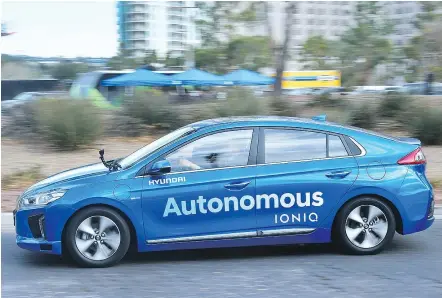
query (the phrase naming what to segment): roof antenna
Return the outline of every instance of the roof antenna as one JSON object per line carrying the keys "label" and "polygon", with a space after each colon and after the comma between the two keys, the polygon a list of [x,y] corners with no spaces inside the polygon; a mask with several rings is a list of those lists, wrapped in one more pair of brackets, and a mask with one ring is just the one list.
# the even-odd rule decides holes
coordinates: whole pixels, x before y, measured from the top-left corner
{"label": "roof antenna", "polygon": [[322,114],[320,115],[319,115],[312,117],[312,120],[319,121],[326,121],[326,114]]}

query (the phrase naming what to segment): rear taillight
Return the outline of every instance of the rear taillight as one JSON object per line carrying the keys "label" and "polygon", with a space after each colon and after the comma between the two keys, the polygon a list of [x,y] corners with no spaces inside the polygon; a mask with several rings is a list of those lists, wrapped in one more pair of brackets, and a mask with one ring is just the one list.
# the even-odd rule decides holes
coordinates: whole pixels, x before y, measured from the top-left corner
{"label": "rear taillight", "polygon": [[398,161],[398,164],[405,165],[409,165],[424,164],[426,163],[426,159],[420,147],[405,156]]}

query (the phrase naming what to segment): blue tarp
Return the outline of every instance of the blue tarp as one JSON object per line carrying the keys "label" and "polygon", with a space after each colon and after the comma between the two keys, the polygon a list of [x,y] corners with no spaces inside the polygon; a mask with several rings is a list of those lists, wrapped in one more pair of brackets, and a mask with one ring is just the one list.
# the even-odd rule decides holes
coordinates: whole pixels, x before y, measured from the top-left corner
{"label": "blue tarp", "polygon": [[237,70],[223,76],[225,81],[224,85],[241,85],[245,86],[260,85],[270,85],[274,83],[274,79],[249,70],[241,69],[242,70]]}
{"label": "blue tarp", "polygon": [[134,72],[126,74],[110,79],[104,80],[102,83],[103,86],[167,86],[172,85],[172,79],[168,76],[143,69],[139,69]]}
{"label": "blue tarp", "polygon": [[174,85],[200,86],[220,86],[224,85],[224,79],[222,76],[218,76],[201,70],[195,69],[191,69],[186,71],[169,77],[173,82],[171,83]]}

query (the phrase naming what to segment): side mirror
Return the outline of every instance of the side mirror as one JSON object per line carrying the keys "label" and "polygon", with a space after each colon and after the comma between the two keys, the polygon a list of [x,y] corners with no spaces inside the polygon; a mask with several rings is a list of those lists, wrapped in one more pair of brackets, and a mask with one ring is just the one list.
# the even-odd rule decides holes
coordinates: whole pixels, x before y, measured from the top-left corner
{"label": "side mirror", "polygon": [[148,171],[147,174],[150,175],[161,175],[172,172],[171,171],[171,165],[169,161],[165,160],[162,160],[155,162]]}

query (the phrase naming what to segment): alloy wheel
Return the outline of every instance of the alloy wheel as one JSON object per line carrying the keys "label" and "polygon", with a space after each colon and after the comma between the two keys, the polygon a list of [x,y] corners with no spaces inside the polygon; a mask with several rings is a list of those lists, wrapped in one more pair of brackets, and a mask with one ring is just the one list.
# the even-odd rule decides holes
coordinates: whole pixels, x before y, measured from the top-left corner
{"label": "alloy wheel", "polygon": [[82,221],[82,223],[77,227],[75,238],[76,247],[83,256],[91,260],[98,261],[102,261],[109,258],[118,250],[121,241],[121,237],[119,229],[115,222],[105,216],[91,216]]}
{"label": "alloy wheel", "polygon": [[352,244],[360,248],[366,249],[370,249],[380,244],[386,237],[388,230],[388,221],[386,216],[382,210],[373,205],[361,205],[352,210],[347,217],[345,225],[345,230],[347,238],[350,240]]}

